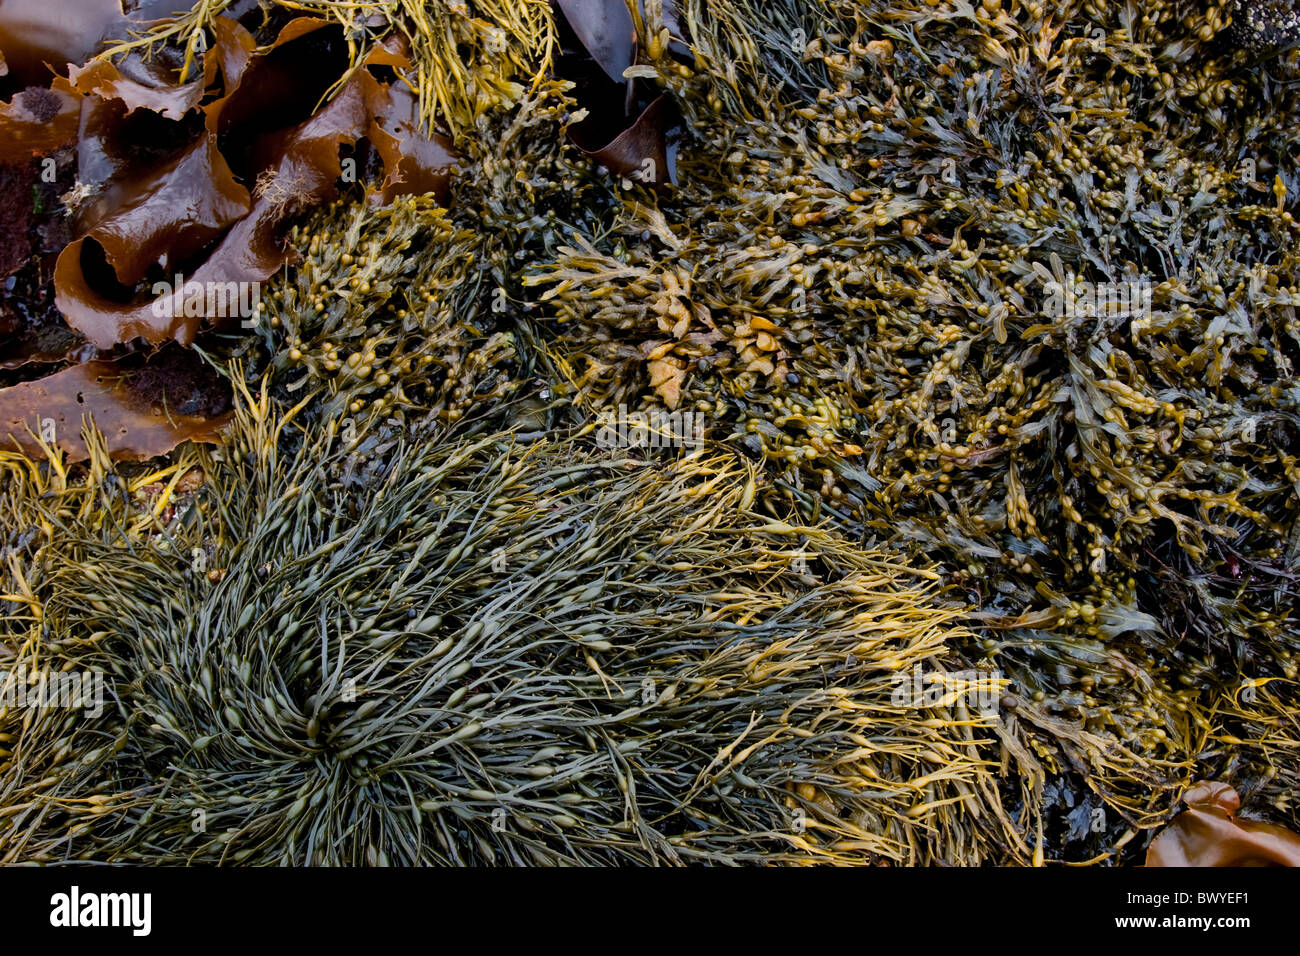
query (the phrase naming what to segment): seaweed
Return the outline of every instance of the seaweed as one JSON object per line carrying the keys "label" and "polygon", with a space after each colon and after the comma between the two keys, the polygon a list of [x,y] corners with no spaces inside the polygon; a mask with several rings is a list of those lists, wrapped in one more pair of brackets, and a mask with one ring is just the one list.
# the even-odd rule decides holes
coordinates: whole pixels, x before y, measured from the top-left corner
{"label": "seaweed", "polygon": [[[296,253],[284,244],[285,222],[339,195],[339,180],[356,182],[357,158],[340,155],[363,144],[373,151],[374,203],[386,203],[408,193],[436,193],[445,203],[454,154],[447,138],[420,127],[416,96],[405,84],[411,65],[397,41],[372,45],[352,70],[344,33],[329,21],[300,17],[281,24],[265,47],[233,16],[207,22],[216,40],[201,58],[201,77],[186,80],[184,67],[146,44],[82,65],[87,49],[124,30],[125,18],[88,26],[83,43],[64,38],[68,77],[54,77],[51,88],[30,87],[5,108],[13,160],[70,145],[77,146],[77,182],[63,197],[76,229],[53,269],[54,301],[72,331],[107,360],[117,348],[174,341],[189,346],[208,324],[225,330],[257,320],[256,314],[235,314],[228,301],[231,288],[239,298],[278,272]],[[11,433],[25,447],[33,397],[63,395],[66,383],[103,373],[98,367],[78,373],[67,370],[37,389],[23,383],[0,393]],[[113,452],[128,456],[159,447],[156,439],[128,437],[117,425],[133,419],[128,390],[99,391],[96,413],[122,415],[107,432]],[[71,345],[55,354],[47,342],[33,347],[37,332],[30,321],[11,342],[10,365],[71,356]],[[25,8],[5,9],[9,50],[35,56]],[[64,451],[83,456],[87,447],[73,441]],[[61,406],[43,417],[57,420],[69,411]],[[189,433],[176,428],[173,443]]]}
{"label": "seaweed", "polygon": [[[745,504],[756,469],[720,450],[657,465],[595,451],[572,437],[523,445],[483,421],[448,433],[432,419],[352,445],[332,430],[315,429],[286,444],[305,405],[280,407],[263,392],[242,394],[224,451],[201,458],[203,485],[184,516],[163,523],[163,502],[78,485],[5,500],[7,524],[47,528],[16,586],[24,612],[7,617],[0,655],[18,674],[41,665],[108,675],[105,719],[87,722],[54,709],[0,717],[0,860],[421,864],[969,862],[1027,852],[998,799],[991,763],[981,756],[990,718],[966,712],[967,683],[955,673],[929,703],[898,701],[899,673],[923,665],[942,676],[953,667],[944,647],[960,630],[957,611],[939,605],[930,574],[841,541],[816,526],[800,529],[831,574],[810,588],[790,569],[791,534]],[[90,495],[97,526],[68,516]],[[173,487],[189,471],[148,477]]]}
{"label": "seaweed", "polygon": [[1146,865],[1162,867],[1175,866],[1300,866],[1300,835],[1284,828],[1254,821],[1234,818],[1241,805],[1240,795],[1231,787],[1222,783],[1200,782],[1191,788],[1184,798],[1188,808],[1174,819],[1168,828],[1160,833],[1148,848]]}
{"label": "seaweed", "polygon": [[191,356],[190,362],[175,352],[162,352],[142,362],[90,360],[36,380],[22,383],[0,391],[0,421],[14,450],[40,458],[56,448],[69,462],[89,458],[91,442],[83,428],[83,415],[91,417],[102,441],[116,455],[149,460],[169,451],[182,441],[216,442],[218,432],[229,418],[227,394],[215,372]]}
{"label": "seaweed", "polygon": [[[1277,768],[1294,762],[1238,728],[1276,725],[1294,705],[1295,604],[1290,580],[1297,501],[1292,452],[1297,422],[1294,223],[1294,87],[1272,79],[1289,61],[1253,65],[1249,52],[1220,43],[1229,17],[1218,4],[1194,11],[1101,4],[779,4],[685,3],[693,69],[667,57],[641,61],[686,115],[681,189],[668,197],[625,186],[607,193],[607,215],[571,225],[525,271],[553,375],[584,408],[696,408],[770,465],[779,494],[811,515],[833,516],[844,532],[941,562],[948,580],[980,605],[985,630],[969,654],[990,653],[1048,718],[1034,725],[1046,775],[1088,767],[1087,784],[1134,826],[1152,826],[1174,789],[1222,766],[1225,750],[1206,741],[1231,737],[1236,772],[1266,788],[1283,820],[1293,813]],[[1280,678],[1277,695],[1238,701],[1243,684]],[[1121,742],[1135,754],[1123,767],[1098,764]],[[1212,620],[1224,624],[1208,647],[1190,638]],[[1097,736],[1081,750],[1066,726]],[[1209,600],[1214,617],[1196,622],[1196,606]]]}
{"label": "seaweed", "polygon": [[[267,386],[215,457],[183,445],[174,455],[188,469],[200,454],[229,509],[197,504],[151,530],[179,541],[170,573],[154,580],[158,551],[103,588],[85,571],[124,549],[90,551],[89,540],[150,523],[122,502],[88,506],[107,467],[88,440],[87,477],[8,458],[16,528],[70,528],[57,546],[19,532],[6,585],[18,647],[50,608],[40,646],[81,655],[84,634],[111,633],[114,665],[177,658],[203,684],[168,609],[148,619],[167,643],[150,647],[63,597],[89,579],[104,608],[165,605],[160,588],[206,619],[205,646],[248,661],[235,599],[253,603],[258,640],[272,642],[270,577],[288,586],[290,573],[253,560],[250,539],[316,568],[315,550],[360,524],[374,549],[355,563],[389,583],[403,573],[384,523],[419,483],[410,469],[464,450],[475,463],[440,503],[421,499],[411,518],[432,527],[448,501],[472,502],[483,522],[453,532],[490,551],[494,521],[526,537],[490,493],[517,458],[502,430],[512,429],[548,475],[567,466],[617,542],[646,522],[700,524],[702,544],[612,559],[607,620],[645,610],[618,585],[630,575],[671,594],[687,573],[736,552],[731,534],[711,534],[714,495],[761,523],[778,599],[750,581],[743,600],[806,611],[794,656],[756,659],[772,631],[747,630],[716,699],[691,705],[727,716],[689,744],[710,755],[748,736],[733,712],[756,673],[796,673],[836,643],[844,564],[873,559],[936,578],[926,606],[956,615],[935,639],[944,673],[999,672],[996,718],[967,727],[954,699],[928,728],[900,713],[889,730],[935,741],[954,774],[903,810],[897,764],[870,769],[890,786],[859,794],[829,771],[740,796],[679,784],[663,828],[617,830],[608,807],[658,806],[654,787],[625,796],[607,762],[569,797],[582,812],[502,806],[513,775],[476,770],[459,740],[439,744],[459,788],[415,801],[335,777],[311,790],[303,770],[276,763],[283,786],[255,807],[230,802],[307,702],[272,696],[299,658],[230,679],[250,734],[165,681],[132,687],[115,726],[129,757],[61,775],[50,787],[104,798],[73,812],[36,788],[15,797],[12,855],[182,859],[184,811],[217,811],[236,835],[185,844],[205,860],[375,862],[891,862],[1136,863],[1195,780],[1223,780],[1269,825],[1297,828],[1297,408],[1296,50],[1257,49],[1233,34],[1237,4],[795,0],[626,4],[637,41],[622,71],[594,39],[589,50],[549,5],[409,4],[231,6],[215,0],[120,44],[113,62],[152,50],[181,73],[208,65],[201,49],[228,11],[264,40],[302,14],[331,21],[340,75],[354,76],[385,35],[405,34],[416,80],[393,123],[444,129],[459,156],[449,199],[385,195],[386,170],[362,140],[341,144],[377,188],[344,192],[280,226],[294,261],[268,277],[265,317],[251,330],[214,333],[236,389]],[[591,451],[613,415],[699,414],[717,482],[691,454],[627,452],[616,475]],[[477,587],[446,625],[459,648],[485,608],[515,607],[483,553],[447,565]],[[27,781],[58,776],[40,760],[110,744],[53,716],[18,745],[37,757]],[[628,477],[685,473],[710,489],[681,510]],[[344,590],[327,636],[381,613],[367,582]],[[586,708],[600,679],[579,653],[555,652],[521,671],[542,682],[552,660],[577,666]],[[37,517],[31,493],[41,480],[62,481],[71,518]],[[818,820],[829,843],[790,839],[777,825],[780,805]],[[681,136],[676,182],[631,175],[645,158],[668,161],[670,121]],[[35,818],[54,805],[88,842],[71,848]],[[407,683],[373,701],[395,725],[409,718]],[[249,137],[226,143],[237,179],[259,168]],[[383,722],[371,713],[352,720],[388,767]],[[53,585],[34,556],[89,554]],[[539,557],[538,571],[581,577],[594,559]],[[205,723],[221,728],[209,763],[183,752]],[[633,680],[632,656],[590,655],[605,677]],[[185,766],[180,791],[148,789],[161,765]],[[539,828],[503,836],[491,823],[502,808]],[[659,118],[608,153],[652,103],[679,115]],[[884,708],[882,672],[849,695]],[[630,625],[658,669],[675,653]],[[412,657],[436,670],[429,641],[413,635]],[[457,701],[515,692],[489,680]],[[552,503],[527,511],[526,527],[547,526]],[[335,806],[366,820],[343,836]],[[221,43],[236,74],[248,50]],[[509,643],[478,644],[479,653],[511,655]],[[610,739],[640,734],[630,715]],[[934,830],[902,821],[913,808]],[[346,82],[321,95],[344,103]],[[206,572],[183,561],[199,547]]]}

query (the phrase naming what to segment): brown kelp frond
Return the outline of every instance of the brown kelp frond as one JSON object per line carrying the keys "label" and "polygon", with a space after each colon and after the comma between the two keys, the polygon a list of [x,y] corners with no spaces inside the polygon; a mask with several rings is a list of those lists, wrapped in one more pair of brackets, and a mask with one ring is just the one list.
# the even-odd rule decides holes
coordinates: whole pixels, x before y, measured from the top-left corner
{"label": "brown kelp frond", "polygon": [[1191,788],[1183,798],[1189,808],[1174,818],[1169,827],[1160,833],[1148,848],[1146,865],[1164,867],[1300,866],[1300,835],[1286,828],[1235,817],[1241,806],[1241,796],[1228,784],[1201,781]]}
{"label": "brown kelp frond", "polygon": [[[930,574],[846,542],[825,529],[787,526],[752,510],[753,466],[711,449],[660,464],[596,451],[570,440],[518,445],[507,432],[458,437],[435,430],[363,470],[331,430],[296,431],[293,417],[260,392],[242,397],[226,454],[209,457],[203,521],[185,523],[165,547],[91,539],[75,526],[35,549],[27,586],[42,609],[43,641],[31,642],[17,617],[4,624],[14,667],[104,672],[109,690],[98,718],[54,710],[0,717],[7,752],[0,764],[0,859],[272,863],[977,862],[1027,858],[1023,825],[1001,808],[990,761],[1000,681],[965,673],[946,646],[962,633],[957,610],[940,605]],[[807,550],[821,580],[811,583],[790,563]]]}
{"label": "brown kelp frond", "polygon": [[96,51],[98,56],[109,60],[135,54],[151,60],[157,44],[170,44],[184,52],[177,77],[183,84],[195,78],[195,74],[202,72],[203,54],[209,49],[208,36],[217,17],[227,13],[241,12],[247,15],[255,5],[243,0],[195,0],[187,10],[184,2],[168,4],[175,10],[168,10],[165,17],[161,9],[157,10],[158,19],[138,26],[130,31],[130,35],[112,42],[103,51]]}
{"label": "brown kelp frond", "polygon": [[151,357],[138,356],[117,361],[92,360],[35,380],[0,389],[0,427],[6,449],[41,457],[54,445],[76,462],[92,455],[86,429],[91,428],[114,457],[144,460],[162,456],[184,441],[214,442],[229,416],[229,391],[222,379],[195,355],[171,348]]}
{"label": "brown kelp frond", "polygon": [[[44,107],[51,137],[64,127],[61,97],[80,97],[81,120],[68,143],[42,140],[42,149],[76,146],[75,186],[67,148],[38,161],[29,155],[3,173],[6,183],[31,186],[36,203],[10,202],[18,213],[0,263],[24,299],[47,298],[52,284],[54,311],[26,302],[0,317],[4,365],[24,369],[18,382],[0,390],[0,438],[5,446],[34,450],[30,429],[56,429],[64,451],[75,457],[86,451],[78,441],[82,412],[94,414],[116,457],[151,458],[186,438],[209,440],[225,410],[221,385],[203,389],[200,378],[217,379],[197,353],[177,353],[170,341],[190,347],[198,336],[252,329],[266,316],[260,287],[297,254],[284,240],[291,221],[346,192],[380,206],[407,194],[432,195],[446,203],[453,155],[445,135],[420,131],[417,100],[404,75],[412,66],[395,38],[362,36],[363,55],[351,69],[357,39],[328,20],[300,16],[279,24],[260,22],[247,10],[218,3],[197,6],[191,15],[211,19],[212,44],[203,43],[199,76],[186,83],[172,57],[146,63],[136,54],[81,63],[86,53],[67,48],[67,78],[49,73]],[[21,4],[0,11],[0,40],[11,54],[29,50],[32,10]],[[35,118],[42,88],[34,86],[10,106]],[[146,355],[138,342],[168,346],[162,359]],[[40,367],[45,362],[74,365],[58,371]],[[36,257],[60,249],[52,265]],[[51,190],[64,208],[47,201]]]}
{"label": "brown kelp frond", "polygon": [[[339,196],[339,184],[360,181],[359,157],[343,157],[340,150],[355,152],[361,139],[372,145],[384,175],[372,198],[381,202],[409,192],[435,192],[445,201],[452,155],[438,135],[424,136],[412,127],[414,99],[401,80],[386,75],[410,67],[405,57],[380,43],[369,43],[359,68],[346,75],[345,36],[323,20],[297,19],[282,29],[271,47],[250,51],[251,37],[240,23],[223,17],[218,23],[219,42],[205,58],[209,74],[219,62],[223,86],[186,122],[157,120],[142,133],[115,89],[85,88],[93,121],[84,124],[79,148],[84,158],[103,151],[117,159],[117,165],[100,163],[98,179],[82,167],[79,181],[95,187],[96,200],[78,212],[79,236],[62,251],[55,274],[56,299],[70,324],[100,350],[141,337],[154,344],[173,338],[187,346],[209,324],[229,331],[237,306],[197,299],[181,289],[159,298],[159,289],[144,280],[191,268],[191,284],[198,292],[228,285],[246,289],[272,277],[294,254],[282,244],[286,220]],[[146,135],[157,136],[160,128],[178,140],[162,160],[141,162],[132,155]],[[336,78],[342,84],[335,97],[317,110],[319,98]],[[112,268],[105,276],[95,271],[96,253]],[[74,72],[79,89],[86,76]]]}

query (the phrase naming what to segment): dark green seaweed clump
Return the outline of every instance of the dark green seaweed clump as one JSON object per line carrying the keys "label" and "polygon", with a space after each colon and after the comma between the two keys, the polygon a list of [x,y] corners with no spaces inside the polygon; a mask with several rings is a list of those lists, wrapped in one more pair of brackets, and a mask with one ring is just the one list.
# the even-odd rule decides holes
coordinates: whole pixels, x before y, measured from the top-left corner
{"label": "dark green seaweed clump", "polygon": [[[25,579],[43,638],[24,642],[22,616],[7,619],[3,660],[9,667],[105,673],[109,699],[94,720],[68,709],[0,710],[0,861],[297,864],[957,862],[1027,858],[1029,849],[1000,803],[987,736],[994,717],[965,712],[966,685],[955,675],[945,698],[918,707],[896,701],[897,674],[921,666],[940,675],[959,662],[945,648],[961,631],[955,610],[939,605],[930,576],[807,527],[803,537],[820,546],[821,584],[791,570],[795,530],[751,511],[753,467],[724,452],[659,463],[593,452],[570,440],[517,445],[507,432],[455,435],[415,427],[380,461],[322,430],[282,457],[275,436],[294,425],[268,402],[248,406],[188,504],[159,524],[125,497],[77,483],[9,503],[8,517],[60,527],[56,549],[39,548]],[[83,517],[108,517],[98,531]]]}

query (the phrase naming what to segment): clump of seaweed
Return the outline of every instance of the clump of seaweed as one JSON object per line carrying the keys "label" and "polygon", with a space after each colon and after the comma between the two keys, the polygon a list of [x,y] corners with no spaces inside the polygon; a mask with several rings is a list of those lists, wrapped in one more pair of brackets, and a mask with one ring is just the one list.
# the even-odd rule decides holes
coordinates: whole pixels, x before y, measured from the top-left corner
{"label": "clump of seaweed", "polygon": [[[1028,855],[1024,827],[1002,809],[987,749],[992,718],[967,708],[967,681],[954,675],[933,703],[898,703],[896,675],[920,666],[941,675],[958,663],[945,647],[961,630],[957,611],[937,603],[933,577],[815,527],[790,526],[754,511],[755,468],[722,450],[661,462],[598,453],[561,438],[525,446],[489,428],[448,435],[434,419],[392,437],[393,451],[364,469],[331,430],[306,430],[264,394],[244,397],[225,454],[201,454],[206,480],[185,516],[142,535],[127,499],[90,489],[112,487],[107,456],[96,456],[94,482],[5,499],[7,524],[43,526],[23,571],[21,612],[4,617],[4,657],[11,665],[105,672],[112,695],[99,721],[54,710],[0,712],[0,859],[267,863],[972,862]],[[812,584],[790,568],[803,539],[822,577]]]}
{"label": "clump of seaweed", "polygon": [[322,393],[317,413],[351,421],[363,430],[371,420],[399,423],[431,411],[454,423],[469,410],[511,396],[521,383],[512,374],[518,364],[510,332],[496,329],[493,314],[477,305],[485,293],[482,238],[452,222],[445,209],[430,198],[405,197],[375,210],[362,205],[329,208],[290,233],[290,241],[303,251],[302,265],[270,286],[266,321],[259,336],[241,345],[241,353],[272,370],[285,395]]}
{"label": "clump of seaweed", "polygon": [[[445,196],[453,155],[448,138],[420,125],[421,106],[411,86],[418,71],[395,36],[348,33],[331,19],[255,17],[247,5],[205,4],[192,11],[189,55],[155,42],[181,26],[169,18],[156,31],[86,63],[100,36],[116,36],[139,22],[125,18],[115,0],[101,5],[107,21],[79,39],[62,36],[60,54],[45,67],[33,51],[32,11],[24,6],[0,12],[0,38],[32,86],[15,98],[0,120],[17,131],[3,157],[19,179],[42,153],[65,153],[40,157],[43,181],[66,163],[66,147],[76,148],[76,185],[61,195],[72,228],[53,268],[54,300],[76,343],[45,341],[43,313],[18,315],[16,341],[2,343],[13,368],[35,360],[98,361],[94,368],[71,367],[45,379],[0,392],[0,422],[7,444],[31,448],[27,433],[44,419],[57,425],[75,408],[71,394],[89,375],[101,380],[118,358],[173,339],[188,347],[201,331],[253,325],[264,310],[257,289],[293,256],[282,236],[291,219],[339,195],[340,182],[365,188],[368,201],[380,205],[406,194]],[[92,412],[116,418],[156,419],[151,443],[134,443],[115,428],[105,430],[115,454],[156,454],[173,416],[155,405],[136,415],[142,398],[129,387],[100,390]],[[36,243],[21,234],[5,256],[12,271],[14,254]],[[195,61],[193,42],[210,34],[213,38]],[[184,424],[173,429],[172,444],[192,436]],[[26,215],[15,224],[15,232],[28,232]],[[84,452],[74,439],[64,451]]]}
{"label": "clump of seaweed", "polygon": [[393,425],[432,413],[448,425],[507,400],[538,392],[536,377],[545,372],[531,326],[519,320],[528,307],[518,276],[530,237],[563,228],[567,215],[581,208],[585,162],[567,152],[554,130],[573,116],[561,82],[550,80],[499,117],[491,135],[464,141],[451,202],[445,207],[434,197],[400,197],[382,206],[340,200],[314,214],[287,235],[300,263],[267,285],[263,321],[235,347],[250,382],[269,371],[278,397],[295,402],[305,395],[320,395],[310,414],[349,422],[360,434],[379,422]]}
{"label": "clump of seaweed", "polygon": [[[428,439],[418,423],[456,424],[459,443],[487,435],[485,415],[534,435],[627,408],[700,411],[713,440],[761,465],[756,471],[729,457],[715,486],[696,458],[649,469],[635,456],[622,479],[557,434],[522,452],[497,439],[469,453],[478,493],[507,480],[502,463],[563,458],[610,499],[610,528],[641,528],[624,494],[687,524],[733,529],[698,499],[690,517],[626,475],[694,474],[792,545],[816,526],[817,550],[839,556],[790,575],[768,571],[809,632],[837,634],[845,569],[886,547],[936,571],[967,628],[946,628],[943,664],[997,670],[1007,679],[997,721],[977,724],[971,759],[995,761],[1001,781],[962,759],[929,797],[938,831],[909,829],[887,786],[866,795],[833,775],[758,790],[623,793],[594,727],[637,740],[644,716],[581,710],[596,739],[552,729],[560,748],[583,737],[572,829],[540,825],[525,841],[495,831],[503,779],[460,761],[451,797],[434,797],[397,840],[377,842],[378,822],[321,851],[294,841],[292,859],[1093,861],[1139,859],[1137,835],[1166,821],[1196,778],[1230,780],[1251,805],[1294,828],[1299,259],[1294,254],[1298,114],[1294,51],[1262,59],[1228,33],[1240,4],[651,0],[626,7],[637,34],[626,77],[640,104],[655,91],[682,116],[677,184],[629,175],[630,165],[569,144],[584,115],[577,74],[539,80],[543,44],[504,67],[521,89],[454,113],[460,167],[449,208],[403,199],[386,209],[349,201],[324,209],[292,234],[300,268],[274,280],[269,312],[254,336],[240,340],[246,384],[269,373],[273,394],[300,409],[273,443],[239,426],[222,464],[224,490],[280,444],[276,468],[299,476],[298,444],[340,443],[343,462],[266,489],[244,526],[198,508],[219,543],[188,536],[217,579],[192,587],[160,614],[199,614],[209,599],[238,593],[269,639],[269,590],[248,577],[241,541],[268,541],[271,506],[325,509],[303,544],[274,538],[300,561],[356,523],[391,518],[386,490],[411,462],[442,454],[412,443]],[[185,729],[144,745],[121,730],[125,765],[116,812],[76,852],[145,859],[184,838],[197,859],[279,860],[333,783],[300,794],[305,778],[284,770],[284,791],[230,813],[235,831],[254,839],[227,853],[147,809],[183,799],[136,790],[131,777],[202,736],[167,675],[132,692]],[[269,699],[245,745],[233,723],[221,727],[235,743],[184,765],[186,798],[230,794],[263,748],[287,754],[305,704],[270,677],[300,663],[234,676],[241,701]],[[752,538],[706,534],[706,543],[654,568],[613,561],[600,586],[620,610],[640,611],[619,582],[671,587],[736,555],[747,562]],[[844,807],[870,840],[829,825],[813,850],[774,836],[781,790],[803,809]],[[394,660],[428,663],[431,643],[404,631],[411,658],[384,658],[386,695],[376,708],[400,722],[429,706],[441,740],[457,731],[442,712],[385,668]],[[687,665],[652,635],[653,662],[618,645],[590,656],[618,687]],[[360,585],[318,626],[328,641],[390,611]],[[548,658],[529,672],[585,691],[587,652],[544,637]],[[481,553],[457,570],[485,589],[447,585],[460,607],[508,611]],[[737,739],[734,693],[716,673],[717,734],[682,741],[712,755]],[[203,640],[243,654],[238,614],[209,619]],[[80,752],[52,717],[47,737],[28,738],[30,754]],[[39,598],[58,634],[81,633],[72,602]],[[208,3],[152,39],[197,36]],[[25,849],[53,854],[53,829],[22,828]],[[355,60],[383,23],[349,20]],[[515,514],[482,502],[470,538]],[[762,633],[730,659],[749,681]],[[639,806],[627,832],[595,808]],[[124,654],[193,660],[127,639]],[[849,699],[878,702],[882,685],[865,676]],[[465,687],[461,702],[489,694],[517,700],[498,684]],[[394,571],[389,558],[359,557],[360,574]],[[766,586],[746,579],[746,601],[769,606]],[[338,711],[344,733],[379,724]],[[23,802],[24,822],[64,805]],[[799,603],[799,586],[825,596],[821,611]],[[87,777],[44,776],[72,795]],[[913,713],[889,732],[922,733]],[[361,789],[328,791],[354,809]],[[507,635],[481,652],[514,654]]]}
{"label": "clump of seaweed", "polygon": [[[1279,813],[1291,819],[1276,765],[1294,765],[1294,754],[1249,742],[1230,703],[1245,683],[1269,681],[1280,696],[1252,697],[1250,727],[1276,726],[1294,693],[1296,638],[1292,581],[1297,504],[1293,447],[1300,416],[1293,381],[1300,340],[1293,314],[1300,273],[1294,251],[1295,84],[1274,82],[1286,58],[1262,65],[1220,39],[1230,18],[1224,5],[1023,4],[764,4],[701,0],[680,5],[693,63],[643,50],[645,66],[685,114],[680,189],[668,194],[610,183],[608,213],[591,227],[576,225],[527,271],[553,372],[585,407],[694,407],[770,466],[776,487],[808,514],[832,516],[843,529],[935,559],[983,612],[981,642],[1045,716],[1036,760],[1048,776],[1084,767],[1052,719],[1129,746],[1168,788],[1187,784],[1193,763],[1209,774],[1225,754],[1208,742],[1228,737]],[[1146,773],[1090,766],[1087,784],[1135,821],[1154,795]],[[1196,642],[1195,608],[1209,603],[1214,638]],[[1163,813],[1167,790],[1145,812]]]}

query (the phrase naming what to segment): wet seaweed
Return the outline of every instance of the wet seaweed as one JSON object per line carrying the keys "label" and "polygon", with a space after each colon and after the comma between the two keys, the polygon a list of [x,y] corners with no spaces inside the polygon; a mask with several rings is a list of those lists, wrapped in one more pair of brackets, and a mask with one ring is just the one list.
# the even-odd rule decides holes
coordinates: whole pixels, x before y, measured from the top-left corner
{"label": "wet seaweed", "polygon": [[[1245,706],[1270,725],[1294,707],[1294,652],[1295,405],[1294,100],[1286,56],[1262,66],[1222,39],[1230,16],[1222,6],[1096,4],[814,4],[798,8],[824,19],[805,28],[786,5],[684,4],[695,63],[656,60],[657,81],[686,112],[680,191],[667,197],[616,189],[605,218],[564,232],[523,280],[534,292],[555,374],[585,407],[695,407],[780,474],[781,493],[813,514],[834,515],[845,531],[934,559],[983,611],[981,645],[1051,717],[1130,746],[1166,787],[1188,784],[1187,767],[1222,759],[1206,737],[1231,736],[1242,774],[1291,761],[1222,727],[1242,684],[1272,679],[1281,696]],[[1152,784],[1146,773],[1093,767],[1087,777],[1109,806],[1138,821]],[[1046,774],[1072,772],[1071,746],[1050,720],[1038,726]],[[774,85],[772,63],[789,62],[796,29],[800,64]],[[1284,783],[1264,783],[1278,812],[1291,821]],[[1213,626],[1217,636],[1204,647],[1189,635]],[[1117,308],[1097,288],[1124,292]]]}
{"label": "wet seaweed", "polygon": [[[302,408],[273,444],[284,468],[327,435],[351,448],[324,513],[350,524],[389,514],[368,492],[430,450],[400,441],[426,421],[463,432],[509,425],[552,455],[586,468],[589,435],[621,409],[700,413],[750,509],[791,545],[818,527],[811,568],[774,578],[784,586],[835,588],[844,554],[880,556],[939,575],[934,602],[961,617],[942,637],[944,667],[998,670],[1005,680],[997,715],[974,746],[980,795],[932,809],[939,832],[911,830],[872,796],[855,805],[829,776],[784,790],[806,812],[844,806],[865,834],[862,853],[773,837],[779,799],[676,807],[678,829],[630,836],[597,810],[628,805],[612,771],[575,799],[574,828],[523,814],[542,828],[519,840],[491,828],[500,800],[430,797],[435,830],[396,829],[372,802],[357,838],[341,837],[325,797],[288,787],[257,808],[222,803],[245,780],[239,743],[210,765],[180,762],[245,838],[242,860],[453,861],[1135,862],[1196,779],[1229,781],[1256,814],[1297,829],[1296,527],[1297,325],[1295,51],[1250,49],[1231,32],[1237,4],[1020,3],[689,0],[635,5],[634,79],[682,112],[677,185],[613,176],[568,139],[584,108],[570,75],[545,76],[551,44],[506,40],[512,65],[483,68],[458,55],[451,68],[515,77],[509,95],[446,108],[462,164],[447,208],[409,198],[375,208],[350,196],[302,221],[288,236],[302,263],[276,279],[265,324],[231,342],[246,366],[234,378]],[[135,770],[110,778],[117,809],[74,850],[34,819],[77,806],[34,795],[21,809],[25,852],[149,859],[153,840],[179,854],[182,824],[149,816],[147,806],[203,808],[126,782],[200,736],[185,691],[164,681],[131,692],[186,728],[145,746],[126,733]],[[192,571],[173,626],[230,590],[270,606],[239,543],[263,526],[193,508],[226,535],[194,539],[216,581]],[[251,673],[231,686],[257,720],[256,747],[284,746],[275,722],[304,703],[257,708]],[[7,587],[21,616],[42,601],[26,570],[37,540],[18,537]],[[225,4],[204,4],[133,49],[193,37]],[[85,750],[72,725],[51,716],[29,753]],[[226,448],[240,470],[272,453],[242,431]],[[86,792],[111,769],[60,778],[36,765],[64,795]],[[731,548],[713,537],[675,562],[702,567]],[[203,639],[242,654],[228,610]],[[385,24],[349,20],[358,56]],[[52,644],[82,627],[56,600]],[[164,660],[160,649],[126,639],[121,659]],[[459,788],[502,780],[461,760]],[[613,498],[633,493],[600,470],[583,473]],[[331,833],[343,842],[309,851],[291,833]],[[346,528],[329,516],[304,538],[312,547]],[[106,534],[133,520],[108,507],[92,526]],[[201,860],[236,860],[213,841],[189,844]],[[691,745],[715,753],[744,729],[734,730]],[[398,695],[377,701],[398,722],[408,704]],[[322,634],[370,598],[362,588]],[[340,806],[361,807],[352,789],[328,791]],[[824,610],[807,618],[809,631],[828,631]],[[736,806],[758,814],[737,830]],[[946,743],[953,724],[927,728]],[[504,598],[484,590],[475,608]]]}
{"label": "wet seaweed", "polygon": [[[262,396],[245,395],[224,451],[201,457],[205,481],[186,513],[162,522],[162,499],[148,504],[153,521],[109,482],[6,498],[7,519],[48,529],[33,543],[0,647],[9,666],[103,671],[112,691],[102,721],[54,710],[0,710],[0,859],[35,861],[436,864],[973,862],[1029,853],[1015,824],[1001,807],[987,750],[991,717],[966,712],[966,680],[955,674],[931,705],[898,703],[896,674],[923,665],[941,675],[956,663],[944,648],[960,630],[959,611],[937,604],[932,574],[843,542],[821,528],[781,525],[749,508],[755,468],[716,450],[661,464],[598,452],[577,439],[519,445],[508,431],[447,435],[435,420],[390,436],[391,450],[351,446],[331,429],[305,434],[292,457],[277,451],[299,415]],[[794,530],[817,549],[827,578],[810,587],[790,568]]]}

